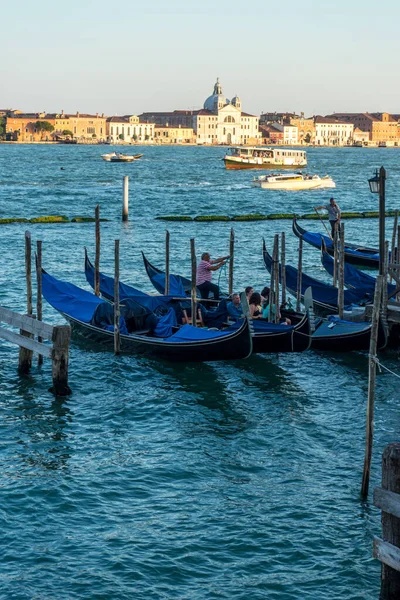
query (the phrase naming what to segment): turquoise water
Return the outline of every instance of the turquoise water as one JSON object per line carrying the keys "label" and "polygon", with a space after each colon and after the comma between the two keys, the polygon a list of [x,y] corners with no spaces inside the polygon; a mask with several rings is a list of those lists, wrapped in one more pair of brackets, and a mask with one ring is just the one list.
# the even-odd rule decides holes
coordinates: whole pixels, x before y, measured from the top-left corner
{"label": "turquoise water", "polygon": [[[376,600],[379,590],[380,565],[372,559],[372,536],[380,534],[380,511],[359,499],[363,460],[368,359],[361,353],[338,355],[309,352],[299,355],[254,356],[246,361],[181,365],[135,357],[119,357],[72,343],[69,381],[74,394],[66,399],[56,399],[50,394],[51,368],[48,362],[24,378],[17,376],[17,348],[0,342],[1,471],[0,520],[2,539],[1,597],[19,599],[204,599]],[[139,253],[143,248],[152,262],[162,266],[165,223],[153,219],[161,214],[239,214],[253,212],[312,212],[312,207],[326,202],[332,190],[290,193],[268,192],[249,187],[254,173],[224,171],[221,148],[144,148],[142,161],[129,165],[105,163],[99,158],[105,147],[0,146],[0,217],[30,217],[49,214],[92,215],[97,202],[109,222],[102,224],[102,270],[113,272],[113,239],[121,238],[121,279],[150,291]],[[310,149],[308,171],[331,175],[338,182],[335,197],[343,210],[377,210],[377,198],[369,192],[367,179],[381,163],[388,169],[387,207],[399,207],[400,152],[395,149]],[[32,240],[43,239],[43,265],[50,273],[83,286],[83,245],[94,255],[94,224],[31,225]],[[290,222],[236,223],[235,285],[239,290],[249,283],[260,289],[269,281],[261,260],[261,240],[264,235],[270,247],[273,233],[286,231],[288,263],[297,261],[297,241],[290,233]],[[13,224],[0,227],[0,305],[24,311],[24,225]],[[215,256],[228,253],[230,223],[170,223],[172,271],[190,273],[189,238],[195,236],[198,253],[209,249]],[[399,440],[398,383],[393,374],[378,374],[371,489],[380,482],[380,456],[387,442]],[[377,245],[377,220],[346,221],[346,238]],[[130,223],[121,225],[122,176],[130,174]],[[310,247],[304,249],[307,272],[323,278],[318,252]],[[400,373],[397,357],[389,352],[380,357],[387,366]],[[45,304],[45,320],[61,323],[62,318]],[[317,222],[304,222],[309,229],[320,230]]]}

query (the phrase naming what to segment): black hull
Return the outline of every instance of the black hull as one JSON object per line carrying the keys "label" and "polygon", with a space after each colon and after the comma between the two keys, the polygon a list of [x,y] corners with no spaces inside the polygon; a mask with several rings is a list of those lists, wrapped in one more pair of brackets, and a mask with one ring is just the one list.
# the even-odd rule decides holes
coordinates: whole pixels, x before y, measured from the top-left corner
{"label": "black hull", "polygon": [[[323,336],[313,335],[311,343],[311,349],[316,350],[339,352],[360,351],[369,351],[371,331],[372,324],[368,323],[367,322],[364,330],[357,332],[352,332],[340,334],[334,334]],[[381,322],[379,322],[378,337],[378,349],[382,349],[386,347],[387,341],[385,330]]]}
{"label": "black hull", "polygon": [[311,340],[310,320],[308,315],[303,315],[302,319],[293,329],[289,326],[287,332],[263,333],[255,331],[253,339],[253,353],[275,353],[302,352],[310,348]]}
{"label": "black hull", "polygon": [[[140,354],[164,359],[176,362],[198,362],[243,359],[248,357],[252,352],[252,340],[249,322],[245,319],[240,329],[223,338],[191,342],[173,343],[166,340],[153,338],[142,335],[121,335],[121,352],[128,354]],[[99,346],[112,349],[114,344],[114,333],[75,319],[66,314],[62,314],[70,323],[73,331],[85,339],[94,343],[98,350]]]}
{"label": "black hull", "polygon": [[[353,253],[357,250],[364,253],[376,254],[378,250],[366,247],[361,247],[354,244],[346,243],[345,248],[345,261],[350,264],[372,268],[379,268],[379,260],[371,257],[359,255]],[[308,232],[299,225],[294,218],[292,227],[293,231],[298,238],[303,237],[304,241],[316,248],[322,250],[322,244],[313,244],[303,236]],[[334,253],[333,248],[324,248],[332,257]],[[353,250],[353,252],[346,251],[346,247]]]}

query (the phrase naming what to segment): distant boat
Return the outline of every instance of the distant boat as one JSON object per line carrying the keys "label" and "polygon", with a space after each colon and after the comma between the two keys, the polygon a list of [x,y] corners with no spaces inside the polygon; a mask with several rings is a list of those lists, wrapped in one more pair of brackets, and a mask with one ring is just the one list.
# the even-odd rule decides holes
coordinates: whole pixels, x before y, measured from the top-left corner
{"label": "distant boat", "polygon": [[225,156],[224,159],[226,169],[258,169],[297,168],[307,166],[306,152],[302,150],[275,148],[245,147],[232,147]]}
{"label": "distant boat", "polygon": [[101,155],[101,157],[104,161],[111,162],[132,162],[139,159],[143,156],[143,154],[131,155],[125,155],[120,153],[115,152]]}
{"label": "distant boat", "polygon": [[287,174],[279,174],[265,175],[254,178],[252,183],[253,187],[258,187],[263,189],[278,190],[305,190],[317,188],[335,188],[336,185],[332,178],[327,175],[324,178],[317,175],[310,175],[299,173],[289,173]]}

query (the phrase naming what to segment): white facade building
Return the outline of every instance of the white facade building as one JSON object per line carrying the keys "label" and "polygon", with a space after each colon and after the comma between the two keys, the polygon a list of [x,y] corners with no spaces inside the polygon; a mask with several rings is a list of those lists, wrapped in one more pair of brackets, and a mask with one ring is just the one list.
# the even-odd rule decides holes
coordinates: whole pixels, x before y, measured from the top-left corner
{"label": "white facade building", "polygon": [[318,116],[314,118],[315,130],[315,145],[338,146],[352,145],[353,137],[354,124],[342,121],[329,117],[322,117]]}
{"label": "white facade building", "polygon": [[125,143],[152,143],[154,140],[154,123],[140,122],[138,116],[115,116],[107,119],[106,125],[107,129],[107,141],[112,144]]}
{"label": "white facade building", "polygon": [[275,122],[272,126],[277,130],[283,132],[283,144],[292,146],[293,145],[298,145],[298,127],[293,125],[282,124]]}
{"label": "white facade building", "polygon": [[222,89],[218,79],[217,79],[212,96],[208,97],[204,103],[204,107],[193,115],[193,126],[196,136],[196,142],[199,144],[223,144],[234,145],[257,144],[261,139],[261,134],[259,131],[259,117],[242,112],[240,97],[236,96],[230,101],[222,94]]}

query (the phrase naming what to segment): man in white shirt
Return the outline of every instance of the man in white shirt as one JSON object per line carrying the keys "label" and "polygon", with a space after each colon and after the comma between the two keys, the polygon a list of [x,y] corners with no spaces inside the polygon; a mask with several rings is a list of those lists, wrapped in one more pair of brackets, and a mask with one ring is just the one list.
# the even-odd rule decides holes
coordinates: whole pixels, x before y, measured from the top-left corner
{"label": "man in white shirt", "polygon": [[335,231],[336,224],[339,233],[340,225],[341,210],[340,208],[334,199],[335,198],[330,198],[329,204],[316,207],[316,210],[320,210],[324,209],[328,211],[328,216],[331,227],[332,234],[332,238],[333,238]]}

